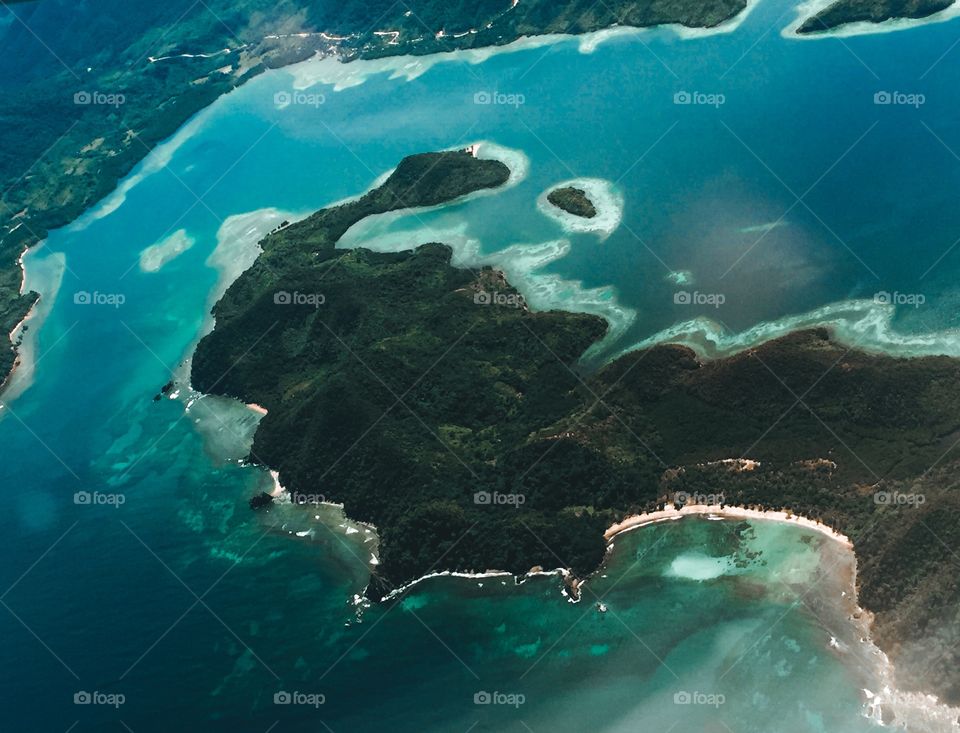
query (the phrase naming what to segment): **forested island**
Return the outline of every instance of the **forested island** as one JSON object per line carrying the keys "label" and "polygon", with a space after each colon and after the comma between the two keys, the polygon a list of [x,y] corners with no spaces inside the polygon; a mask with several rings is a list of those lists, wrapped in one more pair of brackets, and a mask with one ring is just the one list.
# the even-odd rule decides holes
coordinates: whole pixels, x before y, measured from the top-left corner
{"label": "forested island", "polygon": [[597,213],[595,206],[587,196],[583,189],[572,187],[556,188],[548,194],[547,199],[551,204],[570,214],[584,218],[594,218]]}
{"label": "forested island", "polygon": [[796,31],[801,34],[806,34],[826,31],[844,25],[857,22],[879,23],[890,19],[920,19],[934,14],[952,6],[955,0],[838,0],[804,21]]}
{"label": "forested island", "polygon": [[793,334],[725,359],[703,362],[688,348],[666,345],[628,354],[593,373],[584,370],[578,359],[607,329],[598,317],[562,312],[533,312],[497,270],[453,268],[450,248],[434,242],[400,254],[334,249],[338,238],[362,217],[406,206],[432,205],[507,180],[503,167],[460,152],[406,158],[383,186],[350,203],[322,211],[266,237],[259,260],[232,285],[215,308],[216,328],[197,347],[192,377],[195,388],[257,403],[268,410],[255,436],[250,460],[276,469],[285,488],[343,503],[348,517],[376,524],[381,534],[381,560],[368,592],[373,599],[429,571],[502,569],[521,574],[535,566],[568,568],[582,578],[597,570],[604,558],[603,530],[630,513],[660,508],[677,494],[722,495],[727,504],[787,510],[823,521],[853,539],[859,558],[860,602],[877,616],[876,635],[910,683],[960,702],[955,615],[960,599],[957,561],[944,548],[960,545],[960,497],[949,478],[960,462],[960,361],[943,357],[904,359],[850,351],[822,329]]}

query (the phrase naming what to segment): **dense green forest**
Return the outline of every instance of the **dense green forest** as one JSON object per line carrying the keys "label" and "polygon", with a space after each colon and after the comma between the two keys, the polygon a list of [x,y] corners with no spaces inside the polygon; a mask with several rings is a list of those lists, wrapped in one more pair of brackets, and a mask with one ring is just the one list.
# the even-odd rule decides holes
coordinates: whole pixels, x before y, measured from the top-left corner
{"label": "dense green forest", "polygon": [[[592,374],[582,371],[578,358],[606,329],[593,315],[531,311],[499,271],[452,268],[449,247],[430,242],[412,251],[387,254],[334,248],[343,231],[364,216],[408,205],[435,203],[506,180],[506,170],[462,152],[408,157],[381,189],[268,235],[257,263],[234,283],[215,309],[217,328],[200,343],[192,366],[194,387],[264,405],[269,411],[256,433],[250,459],[278,470],[287,489],[343,502],[348,516],[376,524],[381,534],[381,562],[369,592],[374,598],[432,569],[528,571],[532,566],[567,567],[584,577],[603,562],[603,529],[630,513],[657,508],[678,495],[721,494],[726,503],[789,510],[820,519],[851,537],[859,550],[862,601],[879,614],[878,633],[889,648],[929,643],[929,628],[950,628],[960,597],[955,565],[944,549],[960,542],[960,499],[949,476],[960,460],[960,362],[947,358],[900,359],[852,351],[832,341],[826,329],[796,333],[726,359],[702,363],[690,349],[667,345],[627,355]],[[916,679],[960,701],[955,653],[949,652]],[[742,457],[760,462],[748,468],[724,460]]]}
{"label": "dense green forest", "polygon": [[547,199],[551,204],[571,214],[585,218],[591,218],[597,215],[596,208],[582,189],[572,187],[556,188],[548,193]]}

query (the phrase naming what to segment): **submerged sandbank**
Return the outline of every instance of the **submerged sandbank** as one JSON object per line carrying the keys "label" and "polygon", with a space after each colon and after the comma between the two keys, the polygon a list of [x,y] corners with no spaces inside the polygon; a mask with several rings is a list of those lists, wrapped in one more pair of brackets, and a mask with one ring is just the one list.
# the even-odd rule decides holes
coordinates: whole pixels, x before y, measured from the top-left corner
{"label": "submerged sandbank", "polygon": [[[522,293],[528,305],[539,311],[556,310],[597,315],[608,322],[608,330],[604,338],[587,349],[586,358],[602,353],[620,338],[637,319],[635,310],[619,304],[617,290],[612,286],[587,288],[578,280],[565,279],[559,275],[541,271],[548,265],[566,256],[570,250],[570,242],[565,239],[534,243],[517,243],[488,254],[481,253],[481,243],[468,233],[468,225],[462,220],[421,222],[421,226],[407,229],[391,229],[398,222],[407,218],[417,219],[426,212],[435,214],[481,197],[494,196],[524,180],[529,173],[530,161],[522,151],[502,146],[488,140],[481,140],[467,147],[479,158],[500,160],[510,169],[510,177],[503,186],[475,192],[439,206],[406,209],[369,216],[349,228],[336,244],[338,248],[365,248],[380,252],[394,252],[408,250],[429,242],[442,242],[453,249],[451,265],[473,269],[489,264],[503,271],[512,286]],[[623,199],[608,182],[597,179],[577,179],[589,181],[591,190],[598,194],[598,210],[608,213],[600,228],[616,227],[623,210]]]}
{"label": "submerged sandbank", "polygon": [[215,327],[212,309],[233,282],[254,263],[261,251],[259,241],[286,222],[303,217],[273,208],[267,208],[228,217],[217,231],[217,243],[204,263],[218,273],[217,280],[207,299],[206,316],[194,340],[172,376],[176,387],[167,396],[182,402],[194,425],[203,438],[207,452],[217,460],[240,461],[249,454],[257,427],[266,411],[258,406],[248,406],[235,399],[201,393],[189,386],[193,355],[199,341]]}
{"label": "submerged sandbank", "polygon": [[[217,272],[218,278],[207,299],[207,316],[173,376],[176,387],[169,392],[168,397],[182,401],[194,425],[203,436],[208,452],[220,460],[240,460],[249,454],[257,427],[267,410],[259,405],[246,405],[235,399],[201,393],[189,386],[193,355],[199,341],[214,329],[215,321],[211,311],[233,282],[256,261],[261,253],[261,241],[271,233],[309,216],[313,211],[293,212],[268,207],[228,217],[218,229],[216,245],[204,263]],[[511,171],[506,186],[516,185],[527,173],[530,164],[522,153],[487,142],[479,142],[470,147],[476,156],[502,160]],[[356,195],[327,204],[324,208],[334,207],[356,199],[381,185],[390,175],[391,170],[377,177],[368,189]],[[176,237],[175,244],[182,245],[182,237]]]}
{"label": "submerged sandbank", "polygon": [[128,193],[146,178],[168,166],[179,149],[203,128],[211,114],[212,105],[207,107],[180,127],[171,137],[155,146],[137,166],[132,173],[120,181],[114,190],[66,227],[67,231],[82,231],[98,220],[107,216],[119,208],[124,202]]}
{"label": "submerged sandbank", "polygon": [[142,272],[157,272],[168,263],[191,248],[196,240],[183,228],[175,231],[166,237],[142,250],[139,256],[139,265]]}

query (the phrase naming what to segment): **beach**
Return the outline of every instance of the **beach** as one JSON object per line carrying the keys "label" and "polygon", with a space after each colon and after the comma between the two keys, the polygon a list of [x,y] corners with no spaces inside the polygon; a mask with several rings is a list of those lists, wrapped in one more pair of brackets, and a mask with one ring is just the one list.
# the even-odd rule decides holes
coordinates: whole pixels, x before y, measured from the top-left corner
{"label": "beach", "polygon": [[817,521],[785,511],[764,510],[720,505],[685,505],[679,508],[669,502],[664,509],[630,516],[610,526],[604,533],[604,539],[611,543],[617,535],[648,525],[695,516],[718,519],[737,520],[759,520],[785,522],[818,532],[840,543],[852,551],[853,545],[849,538],[835,530]]}
{"label": "beach", "polygon": [[0,394],[5,402],[12,401],[29,388],[35,378],[36,364],[42,355],[38,356],[38,340],[40,329],[52,309],[63,280],[65,268],[65,257],[60,253],[54,253],[42,258],[38,256],[41,250],[39,246],[21,255],[20,262],[23,273],[21,293],[33,290],[40,293],[40,297],[30,309],[26,315],[10,332],[9,340],[13,345],[19,341],[16,360],[10,374],[0,387]]}

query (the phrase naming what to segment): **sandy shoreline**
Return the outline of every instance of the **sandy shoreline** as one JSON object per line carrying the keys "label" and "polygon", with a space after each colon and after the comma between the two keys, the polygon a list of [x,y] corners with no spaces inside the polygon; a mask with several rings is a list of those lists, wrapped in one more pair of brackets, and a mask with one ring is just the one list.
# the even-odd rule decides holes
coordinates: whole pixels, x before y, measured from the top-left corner
{"label": "sandy shoreline", "polygon": [[[23,326],[30,318],[40,301],[39,297],[23,317],[11,330],[8,336],[11,343],[15,343],[17,338],[21,335]],[[23,259],[29,250],[24,248],[17,260],[17,264],[21,271],[21,283],[18,291],[22,296],[26,291],[26,281],[27,277],[26,270]]]}
{"label": "sandy shoreline", "polygon": [[947,329],[916,334],[896,332],[893,322],[896,306],[862,298],[831,303],[797,315],[786,316],[770,321],[763,321],[742,331],[732,333],[719,323],[703,316],[678,323],[621,349],[611,356],[611,362],[629,353],[667,344],[683,346],[690,349],[702,360],[723,359],[796,332],[820,328],[829,329],[833,341],[865,353],[898,357],[939,356],[960,357],[960,340],[954,330]]}
{"label": "sandy shoreline", "polygon": [[745,7],[737,14],[712,27],[694,27],[672,22],[646,26],[613,25],[582,33],[546,33],[521,36],[505,44],[447,50],[425,55],[401,55],[367,59],[360,58],[344,62],[335,52],[327,55],[320,54],[284,68],[292,75],[294,90],[304,90],[318,83],[332,86],[335,93],[364,83],[369,77],[389,71],[390,79],[415,80],[439,63],[460,62],[478,66],[495,56],[540,49],[568,42],[575,43],[579,54],[593,54],[601,44],[619,39],[642,38],[651,33],[666,32],[683,41],[731,33],[740,28],[761,0],[747,0]]}
{"label": "sandy shoreline", "polygon": [[609,543],[618,535],[641,527],[666,521],[674,521],[684,517],[693,516],[732,520],[764,520],[790,523],[822,534],[840,543],[852,551],[854,546],[849,538],[826,525],[814,520],[785,511],[761,510],[740,507],[720,505],[685,505],[678,509],[672,504],[667,503],[664,509],[630,516],[610,526],[604,533],[604,539]]}
{"label": "sandy shoreline", "polygon": [[[819,522],[784,511],[760,510],[738,507],[715,505],[688,505],[679,509],[668,503],[664,509],[630,516],[611,525],[603,534],[608,551],[613,548],[613,540],[619,535],[643,527],[693,516],[697,516],[720,520],[759,520],[783,522],[815,531],[826,536],[852,551],[854,545],[846,536]],[[579,589],[595,575],[602,572],[602,567],[586,578],[574,578],[568,569],[560,568],[545,570],[537,568],[522,574],[515,574],[505,570],[491,569],[481,572],[453,571],[435,571],[415,579],[393,590],[383,598],[384,602],[397,597],[428,579],[439,577],[452,577],[470,579],[513,577],[515,582],[519,584],[530,578],[557,575],[567,580],[562,593],[572,602],[580,602]],[[572,593],[567,592],[568,586]]]}
{"label": "sandy shoreline", "polygon": [[[854,545],[846,536],[817,521],[782,511],[766,511],[746,508],[715,505],[709,506],[697,505],[677,508],[670,504],[664,509],[630,516],[613,524],[604,531],[604,538],[610,547],[614,539],[621,534],[646,526],[681,519],[686,516],[697,516],[721,520],[759,520],[785,522],[798,525],[831,538],[852,550]],[[402,594],[419,583],[429,578],[444,576],[473,579],[513,577],[518,582],[533,576],[556,575],[566,576],[568,572],[558,569],[551,571],[540,571],[517,575],[504,571],[490,571],[479,573],[453,572],[449,571],[430,573],[414,580],[390,593],[387,598]],[[248,404],[248,408],[259,414],[266,414],[266,409],[256,404]],[[37,308],[38,302],[14,332],[30,319]],[[276,486],[278,491],[282,491],[277,480]],[[510,178],[515,178],[512,168]],[[32,329],[35,336],[36,330]]]}
{"label": "sandy shoreline", "polygon": [[[832,567],[841,577],[840,585],[846,588],[842,593],[842,601],[846,609],[847,619],[859,629],[859,643],[866,646],[866,663],[875,666],[881,685],[877,692],[864,688],[864,716],[882,724],[885,709],[894,713],[898,722],[919,733],[935,733],[960,731],[958,710],[947,705],[930,693],[902,691],[897,684],[895,667],[885,652],[877,646],[872,637],[873,614],[859,605],[856,576],[858,559],[853,544],[849,538],[821,522],[784,511],[762,510],[731,506],[711,505],[687,505],[678,509],[672,504],[667,504],[664,509],[630,516],[610,526],[603,534],[610,550],[617,536],[639,528],[695,516],[718,520],[754,520],[782,522],[814,531],[835,541],[842,550],[851,552],[852,564],[849,568],[838,563]],[[831,635],[829,647],[842,656],[851,654],[853,644],[841,644]]]}
{"label": "sandy shoreline", "polygon": [[62,282],[65,266],[65,256],[61,253],[54,253],[41,260],[34,259],[29,271],[25,259],[32,250],[26,250],[20,255],[19,262],[22,271],[21,294],[31,289],[41,294],[24,317],[9,333],[10,344],[16,344],[19,339],[16,358],[10,373],[0,385],[0,395],[8,403],[23,393],[33,382],[37,357],[38,336],[41,327],[52,309]]}

